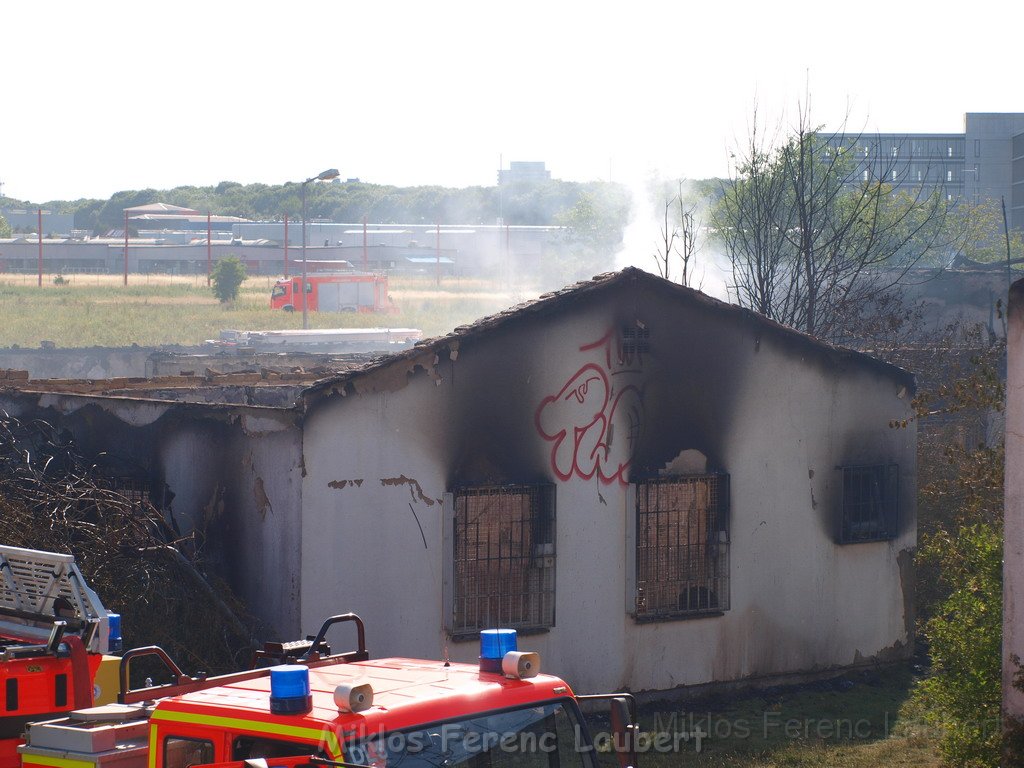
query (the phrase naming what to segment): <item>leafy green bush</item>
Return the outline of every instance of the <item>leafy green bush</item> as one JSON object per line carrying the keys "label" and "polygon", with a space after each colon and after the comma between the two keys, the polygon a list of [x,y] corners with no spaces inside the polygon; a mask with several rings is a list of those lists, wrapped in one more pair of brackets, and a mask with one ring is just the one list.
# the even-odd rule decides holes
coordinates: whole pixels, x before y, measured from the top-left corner
{"label": "leafy green bush", "polygon": [[211,276],[213,283],[213,291],[216,297],[223,303],[232,302],[237,298],[240,287],[246,276],[246,267],[236,256],[229,256],[218,261],[212,271]]}
{"label": "leafy green bush", "polygon": [[942,730],[940,748],[949,765],[971,767],[999,766],[1001,739],[1002,542],[1002,532],[998,525],[985,522],[962,527],[956,534],[940,531],[926,538],[919,554],[919,559],[936,565],[950,592],[925,625],[924,633],[929,643],[933,667],[932,673],[918,684],[911,699],[928,722]]}
{"label": "leafy green bush", "polygon": [[994,415],[1005,409],[1005,342],[989,343],[980,326],[951,326],[932,346],[932,351],[912,366],[923,373],[924,386],[914,401],[923,429],[919,428],[919,489],[918,526],[921,545],[916,558],[917,584],[916,593],[920,632],[929,644],[933,667],[928,677],[919,683],[901,714],[904,719],[923,721],[941,733],[940,747],[946,766],[999,766],[1001,744],[1002,526],[1005,452],[1003,442],[986,440],[987,426]]}

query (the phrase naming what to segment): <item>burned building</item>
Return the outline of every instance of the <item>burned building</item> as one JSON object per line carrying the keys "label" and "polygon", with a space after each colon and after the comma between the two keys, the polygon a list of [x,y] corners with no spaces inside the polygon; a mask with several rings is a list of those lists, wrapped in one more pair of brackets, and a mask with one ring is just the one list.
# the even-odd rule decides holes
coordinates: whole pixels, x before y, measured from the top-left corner
{"label": "burned building", "polygon": [[467,660],[476,657],[479,628],[516,626],[550,669],[574,681],[579,690],[650,690],[817,672],[905,656],[913,631],[911,552],[916,540],[916,467],[911,374],[865,355],[825,344],[750,312],[631,268],[567,288],[406,350],[297,388],[287,405],[265,395],[238,404],[158,401],[151,395],[33,391],[32,382],[0,392],[0,407],[57,422],[90,449],[129,451],[148,479],[175,494],[168,507],[179,527],[202,526],[215,534],[214,545],[238,591],[282,637],[310,631],[327,615],[352,609],[366,619],[374,653]]}

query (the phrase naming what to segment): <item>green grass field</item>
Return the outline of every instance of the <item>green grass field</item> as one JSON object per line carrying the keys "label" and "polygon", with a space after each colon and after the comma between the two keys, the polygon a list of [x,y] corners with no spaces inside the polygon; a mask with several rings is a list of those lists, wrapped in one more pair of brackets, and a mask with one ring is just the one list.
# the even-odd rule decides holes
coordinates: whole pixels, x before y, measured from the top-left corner
{"label": "green grass field", "polygon": [[[195,344],[218,336],[221,329],[258,330],[301,328],[301,313],[286,313],[268,308],[272,277],[252,277],[243,284],[238,300],[228,307],[216,301],[203,276],[189,277],[130,275],[127,288],[119,275],[70,275],[66,285],[54,285],[52,276],[45,276],[42,289],[34,275],[0,275],[0,346],[36,347],[45,339],[61,347]],[[390,294],[399,310],[393,314],[309,313],[309,325],[313,328],[362,327],[411,327],[421,329],[426,336],[435,336],[526,299],[532,295],[479,280],[448,278],[436,285],[434,279],[409,277],[390,280]]]}
{"label": "green grass field", "polygon": [[[941,765],[936,736],[921,725],[901,719],[900,710],[916,678],[909,666],[896,666],[865,674],[858,672],[836,680],[799,687],[769,690],[758,694],[724,697],[683,705],[662,705],[643,709],[641,716],[641,749],[638,762],[639,768],[666,768],[680,766],[710,766],[714,768],[770,768],[795,767],[864,768],[882,766],[937,768]],[[611,755],[602,755],[602,767],[617,765]],[[658,745],[658,734],[670,734]]]}

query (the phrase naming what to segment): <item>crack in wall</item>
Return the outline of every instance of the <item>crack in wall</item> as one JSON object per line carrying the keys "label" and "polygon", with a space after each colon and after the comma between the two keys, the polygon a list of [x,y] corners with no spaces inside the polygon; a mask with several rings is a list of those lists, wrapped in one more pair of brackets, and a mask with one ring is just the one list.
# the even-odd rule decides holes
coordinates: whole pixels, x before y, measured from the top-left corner
{"label": "crack in wall", "polygon": [[413,501],[419,500],[430,506],[441,503],[442,499],[435,499],[430,497],[425,494],[420,484],[417,480],[402,475],[398,477],[386,478],[380,478],[381,485],[385,487],[392,486],[408,485]]}

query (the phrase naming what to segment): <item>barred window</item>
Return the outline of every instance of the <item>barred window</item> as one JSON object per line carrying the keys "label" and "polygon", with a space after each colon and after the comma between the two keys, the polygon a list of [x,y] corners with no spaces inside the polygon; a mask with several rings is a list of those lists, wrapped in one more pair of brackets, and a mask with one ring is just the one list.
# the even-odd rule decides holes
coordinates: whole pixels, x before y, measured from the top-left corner
{"label": "barred window", "polygon": [[899,469],[897,463],[865,466],[847,466],[839,468],[843,475],[842,521],[840,541],[844,543],[885,540],[895,537],[898,519]]}
{"label": "barred window", "polygon": [[729,608],[728,526],[729,478],[728,474],[714,473],[700,475],[664,477],[638,482],[636,488],[636,562],[635,615],[637,619],[666,619],[721,612]]}
{"label": "barred window", "polygon": [[133,505],[139,506],[153,503],[152,487],[150,481],[136,477],[123,476],[107,478],[111,488],[120,493]]}
{"label": "barred window", "polygon": [[520,629],[540,629],[555,626],[555,494],[553,485],[510,485],[461,488],[451,494],[454,516],[452,532],[451,634],[474,633],[480,629],[499,626]]}
{"label": "barred window", "polygon": [[130,457],[111,452],[106,452],[97,457],[96,462],[98,481],[105,487],[122,495],[134,506],[152,505],[158,509],[167,509],[173,496],[166,485],[160,482],[154,482],[147,468]]}

